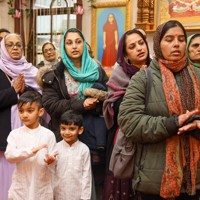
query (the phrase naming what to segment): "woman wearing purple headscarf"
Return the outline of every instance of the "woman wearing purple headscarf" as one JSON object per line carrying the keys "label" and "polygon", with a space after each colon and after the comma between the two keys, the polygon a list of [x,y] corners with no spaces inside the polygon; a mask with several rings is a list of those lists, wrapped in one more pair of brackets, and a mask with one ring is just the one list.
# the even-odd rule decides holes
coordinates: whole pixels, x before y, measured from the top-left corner
{"label": "woman wearing purple headscarf", "polygon": [[17,103],[19,95],[23,93],[28,90],[35,90],[41,93],[40,89],[35,80],[36,74],[38,70],[32,64],[27,62],[27,61],[23,55],[23,46],[21,37],[17,34],[9,34],[1,41],[0,48],[0,131],[1,129],[0,136],[0,187],[1,185],[0,194],[0,199],[3,200],[7,199],[7,194],[11,183],[12,173],[15,166],[7,162],[4,156],[4,152],[6,148],[7,144],[7,137],[11,130],[15,129],[22,125],[18,117],[17,108]]}
{"label": "woman wearing purple headscarf", "polygon": [[104,190],[104,200],[110,200],[108,199],[119,200],[129,200],[133,199],[133,193],[131,187],[131,179],[123,179],[123,180],[115,178],[112,173],[108,170],[109,164],[114,142],[118,128],[117,117],[119,109],[119,106],[121,103],[127,87],[132,76],[142,68],[147,67],[150,63],[151,60],[149,56],[149,52],[148,45],[143,34],[139,30],[133,29],[125,32],[120,40],[117,57],[117,62],[115,66],[111,76],[107,84],[109,93],[108,97],[104,102],[103,110],[106,123],[109,130],[108,136],[107,149],[107,171]]}

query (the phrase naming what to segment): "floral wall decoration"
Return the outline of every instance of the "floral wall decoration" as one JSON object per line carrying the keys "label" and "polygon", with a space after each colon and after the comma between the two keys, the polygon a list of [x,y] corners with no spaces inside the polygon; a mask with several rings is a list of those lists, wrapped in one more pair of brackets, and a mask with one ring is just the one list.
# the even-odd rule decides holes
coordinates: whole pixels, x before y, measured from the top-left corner
{"label": "floral wall decoration", "polygon": [[15,1],[13,0],[8,0],[8,15],[12,16],[14,18],[21,18],[21,11],[24,10],[25,10],[26,14],[26,17],[29,17],[31,12],[30,13],[29,5],[30,1],[26,0],[22,1],[21,6],[20,4],[20,8],[17,9],[16,10],[14,5]]}

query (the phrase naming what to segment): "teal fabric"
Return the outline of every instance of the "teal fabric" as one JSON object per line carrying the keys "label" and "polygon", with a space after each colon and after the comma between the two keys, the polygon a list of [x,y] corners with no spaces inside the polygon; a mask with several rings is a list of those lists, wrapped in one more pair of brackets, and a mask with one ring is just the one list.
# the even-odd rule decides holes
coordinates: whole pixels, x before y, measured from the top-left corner
{"label": "teal fabric", "polygon": [[[196,67],[200,68],[200,63],[196,63],[191,61],[189,55],[189,50],[188,50],[190,42],[191,42],[191,40],[196,34],[194,34],[190,36],[187,38],[186,52],[186,56],[187,54],[188,59],[191,64],[192,65]],[[196,35],[199,35],[198,38],[199,36],[200,38],[200,34],[198,34]]]}
{"label": "teal fabric", "polygon": [[[68,29],[65,33],[62,38],[61,47],[61,52],[62,60],[66,68],[71,75],[74,79],[80,82],[80,88],[79,90],[80,94],[80,98],[83,98],[82,92],[87,88],[92,86],[94,82],[98,80],[99,78],[98,64],[90,57],[87,47],[85,39],[84,40],[84,48],[82,56],[81,69],[81,71],[79,71],[71,60],[68,56],[65,50],[65,35],[72,29]],[[74,28],[72,28],[78,30],[83,37],[82,32],[75,28]]]}

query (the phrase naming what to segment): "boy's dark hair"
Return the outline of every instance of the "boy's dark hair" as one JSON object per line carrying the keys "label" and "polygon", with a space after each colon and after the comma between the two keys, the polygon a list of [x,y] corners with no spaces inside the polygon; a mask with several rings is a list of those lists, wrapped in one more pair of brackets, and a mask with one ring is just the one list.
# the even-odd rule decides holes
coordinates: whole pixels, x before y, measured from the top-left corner
{"label": "boy's dark hair", "polygon": [[10,31],[4,28],[0,28],[0,33],[5,32],[10,33]]}
{"label": "boy's dark hair", "polygon": [[70,125],[74,124],[72,125],[76,125],[80,127],[83,126],[83,119],[82,115],[75,112],[71,110],[70,110],[68,111],[67,111],[61,115],[60,122],[60,124]]}
{"label": "boy's dark hair", "polygon": [[18,107],[22,107],[24,104],[29,103],[31,104],[35,102],[39,105],[38,106],[39,109],[42,108],[42,99],[40,93],[39,93],[36,91],[28,91],[26,92],[21,95],[20,96],[18,100]]}

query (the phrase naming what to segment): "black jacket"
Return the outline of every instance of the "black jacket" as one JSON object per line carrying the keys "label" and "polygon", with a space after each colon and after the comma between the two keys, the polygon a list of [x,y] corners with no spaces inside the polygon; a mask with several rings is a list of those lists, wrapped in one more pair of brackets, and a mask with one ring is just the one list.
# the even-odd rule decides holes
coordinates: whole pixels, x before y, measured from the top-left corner
{"label": "black jacket", "polygon": [[[58,64],[57,68],[54,70],[49,71],[42,76],[43,88],[43,98],[42,96],[43,105],[45,109],[49,114],[51,116],[51,120],[49,124],[49,127],[55,134],[58,142],[61,138],[59,132],[59,120],[61,115],[66,111],[71,109],[80,113],[85,113],[86,111],[83,106],[83,103],[85,99],[78,99],[69,95],[68,92],[65,82],[64,71],[65,67],[62,61],[61,60]],[[99,65],[99,74],[100,74],[98,82],[105,86],[106,88],[106,83],[108,80],[108,78],[104,70]]]}
{"label": "black jacket", "polygon": [[11,130],[11,109],[12,105],[18,104],[17,103],[18,100],[17,95],[13,87],[11,87],[11,84],[4,72],[1,69],[0,72],[0,151],[5,151],[7,144],[7,137],[9,134]]}

